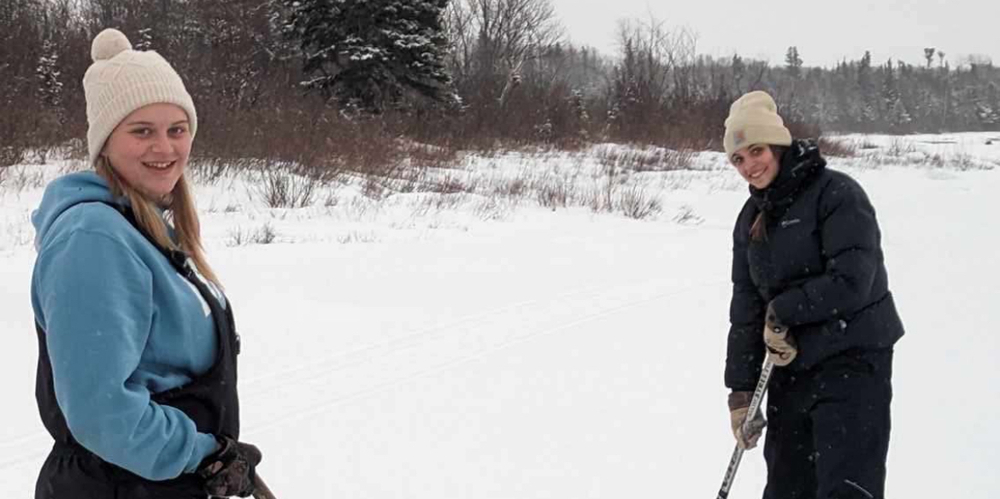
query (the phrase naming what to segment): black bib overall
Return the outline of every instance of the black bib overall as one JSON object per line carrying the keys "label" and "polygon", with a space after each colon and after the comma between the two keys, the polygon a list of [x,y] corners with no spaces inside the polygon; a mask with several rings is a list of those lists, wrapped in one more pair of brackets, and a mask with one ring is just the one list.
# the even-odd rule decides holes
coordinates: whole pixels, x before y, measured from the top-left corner
{"label": "black bib overall", "polygon": [[[179,478],[163,481],[150,481],[103,460],[80,445],[72,436],[56,401],[50,360],[47,348],[45,331],[36,323],[39,346],[39,356],[36,381],[36,398],[42,422],[56,442],[43,466],[36,484],[35,499],[203,499],[208,496],[202,491],[201,481],[195,474],[182,474]],[[209,370],[186,385],[151,396],[153,402],[179,409],[194,421],[199,432],[227,436],[238,440],[240,427],[237,387],[237,356],[239,352],[239,338],[236,333],[231,307],[224,307],[203,282],[197,276],[183,253],[159,248],[179,274],[193,284],[210,308],[218,341],[218,350],[215,362]],[[130,210],[112,205],[141,233]],[[144,233],[153,245],[157,245]]]}

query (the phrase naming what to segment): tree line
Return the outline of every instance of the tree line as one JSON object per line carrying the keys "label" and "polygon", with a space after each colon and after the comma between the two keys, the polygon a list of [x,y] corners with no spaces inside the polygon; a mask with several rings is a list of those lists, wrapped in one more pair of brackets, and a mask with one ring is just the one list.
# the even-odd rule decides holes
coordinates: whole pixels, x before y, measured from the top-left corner
{"label": "tree line", "polygon": [[157,50],[172,63],[184,79],[200,111],[199,151],[214,158],[259,157],[313,164],[328,162],[331,155],[357,160],[384,153],[384,143],[400,144],[400,139],[455,148],[492,148],[514,144],[552,144],[558,147],[575,147],[596,141],[632,142],[677,147],[718,148],[729,103],[745,91],[763,89],[772,93],[797,134],[814,135],[824,132],[874,132],[891,133],[1000,130],[1000,72],[987,57],[973,57],[953,66],[943,51],[929,46],[916,66],[899,60],[873,61],[868,52],[829,68],[809,67],[796,47],[790,46],[783,65],[739,56],[715,58],[697,53],[697,33],[671,28],[656,18],[618,20],[614,27],[619,47],[613,55],[568,43],[550,0],[117,0],[4,0],[0,5],[0,99],[9,112],[0,114],[0,165],[22,160],[26,150],[79,144],[86,127],[81,79],[90,63],[90,40],[105,26],[124,31],[136,48]]}

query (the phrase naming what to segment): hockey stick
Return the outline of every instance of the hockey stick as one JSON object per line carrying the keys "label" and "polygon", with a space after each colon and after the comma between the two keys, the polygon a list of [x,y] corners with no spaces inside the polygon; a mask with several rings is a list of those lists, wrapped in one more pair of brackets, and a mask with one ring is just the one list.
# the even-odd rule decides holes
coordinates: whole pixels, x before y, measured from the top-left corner
{"label": "hockey stick", "polygon": [[259,474],[255,474],[254,480],[255,490],[253,493],[253,499],[277,499],[267,486]]}
{"label": "hockey stick", "polygon": [[[769,379],[774,367],[773,362],[768,358],[764,363],[760,377],[752,398],[746,417],[742,425],[742,431],[747,431],[748,425],[758,410],[762,401],[763,396],[767,389]],[[743,454],[744,450],[737,445],[733,452],[720,489],[716,499],[727,499]]]}

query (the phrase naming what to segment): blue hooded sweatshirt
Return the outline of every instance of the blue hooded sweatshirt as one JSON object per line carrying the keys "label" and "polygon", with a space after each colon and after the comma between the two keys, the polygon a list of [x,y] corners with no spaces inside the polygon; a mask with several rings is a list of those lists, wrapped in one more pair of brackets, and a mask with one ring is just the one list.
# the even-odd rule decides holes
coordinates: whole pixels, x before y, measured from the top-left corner
{"label": "blue hooded sweatshirt", "polygon": [[180,410],[153,402],[150,395],[181,386],[209,370],[217,355],[218,341],[208,306],[195,287],[174,270],[167,258],[128,222],[118,211],[104,203],[127,205],[126,199],[115,199],[103,178],[92,171],[69,174],[49,183],[39,207],[32,215],[37,255],[32,281],[31,299],[36,321],[44,331],[52,367],[56,400],[75,441],[104,460],[150,480],[164,480],[195,471],[202,460],[217,448],[214,436],[198,432],[193,421]]}

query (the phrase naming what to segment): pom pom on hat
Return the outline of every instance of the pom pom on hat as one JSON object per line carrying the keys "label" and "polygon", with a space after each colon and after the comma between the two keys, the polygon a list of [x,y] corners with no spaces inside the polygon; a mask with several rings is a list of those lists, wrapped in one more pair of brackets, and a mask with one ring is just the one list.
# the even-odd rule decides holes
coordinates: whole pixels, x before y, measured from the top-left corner
{"label": "pom pom on hat", "polygon": [[724,148],[727,156],[744,147],[755,144],[763,144],[787,146],[791,144],[792,140],[790,132],[784,125],[782,118],[778,115],[776,103],[770,95],[762,91],[753,91],[742,96],[731,105],[730,113],[725,122]]}
{"label": "pom pom on hat", "polygon": [[109,60],[123,51],[132,50],[132,45],[125,35],[121,32],[115,29],[110,28],[103,31],[95,37],[92,44],[91,51],[92,61]]}
{"label": "pom pom on hat", "polygon": [[100,154],[107,139],[122,120],[134,111],[150,104],[167,103],[176,105],[185,111],[189,120],[192,137],[197,132],[197,118],[193,101],[180,77],[165,59],[154,51],[136,51],[123,33],[115,29],[105,29],[93,39],[91,50],[92,63],[84,76],[83,83],[87,105],[89,161],[92,166]]}

